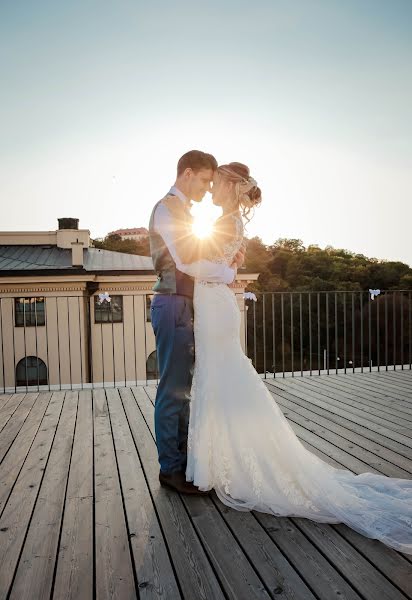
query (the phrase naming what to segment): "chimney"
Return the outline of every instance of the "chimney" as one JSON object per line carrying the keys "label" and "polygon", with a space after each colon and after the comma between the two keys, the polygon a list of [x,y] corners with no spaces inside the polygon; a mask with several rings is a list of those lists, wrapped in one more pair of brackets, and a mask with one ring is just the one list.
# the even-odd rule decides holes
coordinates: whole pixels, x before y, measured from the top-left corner
{"label": "chimney", "polygon": [[77,237],[76,242],[71,242],[72,250],[72,266],[75,267],[83,267],[83,252],[84,242],[79,242],[78,238]]}
{"label": "chimney", "polygon": [[72,266],[83,266],[83,248],[87,250],[90,245],[90,234],[89,230],[79,229],[79,219],[71,218],[59,218],[58,221],[59,228],[56,232],[56,244],[58,248],[67,249],[72,249]]}
{"label": "chimney", "polygon": [[79,226],[79,219],[75,218],[59,218],[58,221],[58,226],[59,230],[68,229],[74,230],[78,230]]}

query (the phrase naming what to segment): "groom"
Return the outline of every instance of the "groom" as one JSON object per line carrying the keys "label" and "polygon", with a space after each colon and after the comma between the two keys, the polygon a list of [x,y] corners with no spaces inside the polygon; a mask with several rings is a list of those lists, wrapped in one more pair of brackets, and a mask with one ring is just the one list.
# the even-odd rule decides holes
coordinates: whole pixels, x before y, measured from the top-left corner
{"label": "groom", "polygon": [[156,347],[160,376],[155,405],[155,430],[160,468],[159,479],[162,484],[186,494],[206,494],[185,479],[191,383],[194,359],[193,304],[194,277],[211,282],[232,283],[236,275],[236,264],[243,262],[243,255],[238,255],[233,266],[196,259],[199,242],[192,232],[191,201],[200,202],[206,193],[211,190],[211,183],[217,167],[216,159],[212,155],[193,149],[178,160],[176,181],[167,195],[154,206],[149,223],[150,246],[153,262],[158,278],[153,288],[155,293],[151,307],[151,320],[156,339]]}

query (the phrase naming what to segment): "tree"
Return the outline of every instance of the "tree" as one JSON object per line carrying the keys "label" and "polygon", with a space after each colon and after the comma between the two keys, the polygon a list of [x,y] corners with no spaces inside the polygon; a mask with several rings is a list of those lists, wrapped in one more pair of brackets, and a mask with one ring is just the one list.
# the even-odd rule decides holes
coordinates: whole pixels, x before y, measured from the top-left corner
{"label": "tree", "polygon": [[148,237],[142,239],[138,241],[130,239],[122,239],[120,235],[116,234],[109,235],[102,239],[97,238],[92,241],[93,246],[97,248],[118,252],[140,255],[141,256],[150,256],[150,246]]}

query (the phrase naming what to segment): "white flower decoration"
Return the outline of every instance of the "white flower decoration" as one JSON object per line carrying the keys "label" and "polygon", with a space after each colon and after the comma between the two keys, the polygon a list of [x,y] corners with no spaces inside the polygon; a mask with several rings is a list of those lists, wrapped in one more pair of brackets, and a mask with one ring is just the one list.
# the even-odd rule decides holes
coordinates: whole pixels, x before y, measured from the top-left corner
{"label": "white flower decoration", "polygon": [[107,302],[111,302],[111,298],[108,292],[103,292],[105,293],[101,293],[98,295],[99,299],[99,303],[101,304],[105,301]]}
{"label": "white flower decoration", "polygon": [[369,289],[369,292],[371,296],[371,300],[375,300],[373,299],[380,294],[380,289]]}
{"label": "white flower decoration", "polygon": [[245,292],[243,295],[244,299],[248,300],[252,300],[256,302],[257,300],[257,298],[255,294],[251,292]]}

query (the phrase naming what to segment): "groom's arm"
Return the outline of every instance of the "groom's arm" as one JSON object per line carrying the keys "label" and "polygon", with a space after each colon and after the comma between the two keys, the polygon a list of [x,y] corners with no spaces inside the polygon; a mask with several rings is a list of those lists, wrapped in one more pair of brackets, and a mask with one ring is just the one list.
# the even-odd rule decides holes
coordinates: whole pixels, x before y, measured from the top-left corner
{"label": "groom's arm", "polygon": [[[177,227],[179,240],[176,240],[176,226],[167,207],[159,203],[154,216],[154,227],[156,231],[163,239],[176,265],[177,269],[197,279],[213,282],[229,284],[233,282],[236,275],[236,269],[228,266],[225,262],[221,263],[214,262],[204,259],[197,260],[193,262],[183,262],[177,250],[177,246],[184,236],[186,239],[186,246],[192,237],[188,233],[187,225],[183,223],[181,227]],[[192,242],[196,246],[196,241],[193,236]]]}

